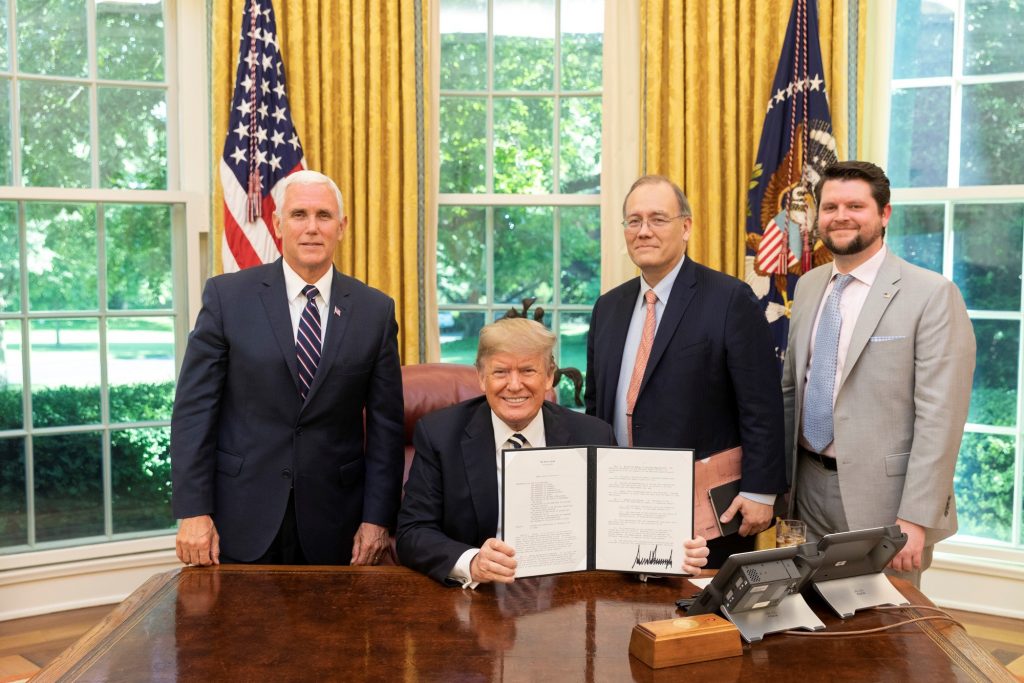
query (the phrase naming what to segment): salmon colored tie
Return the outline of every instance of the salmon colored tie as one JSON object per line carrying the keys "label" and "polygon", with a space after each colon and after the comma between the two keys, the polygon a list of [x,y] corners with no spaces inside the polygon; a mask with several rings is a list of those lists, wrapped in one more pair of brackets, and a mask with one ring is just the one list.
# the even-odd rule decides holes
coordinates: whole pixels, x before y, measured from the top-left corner
{"label": "salmon colored tie", "polygon": [[633,446],[633,413],[655,336],[656,326],[656,317],[655,308],[657,300],[657,296],[654,291],[649,289],[645,294],[646,306],[646,313],[642,335],[635,362],[627,394],[626,414],[627,418],[627,428],[629,439],[629,446]]}

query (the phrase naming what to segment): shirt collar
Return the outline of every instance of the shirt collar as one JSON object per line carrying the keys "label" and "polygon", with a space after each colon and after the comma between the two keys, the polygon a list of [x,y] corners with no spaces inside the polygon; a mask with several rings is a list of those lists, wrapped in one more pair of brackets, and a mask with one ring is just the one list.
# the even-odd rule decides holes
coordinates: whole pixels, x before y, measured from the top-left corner
{"label": "shirt collar", "polygon": [[313,284],[318,290],[320,296],[329,305],[330,293],[333,281],[334,267],[329,268],[323,276],[316,283],[306,283],[304,279],[294,271],[288,263],[282,257],[282,261],[287,297],[288,301],[291,301],[302,295],[302,289],[308,284]]}
{"label": "shirt collar", "polygon": [[531,447],[542,447],[546,445],[544,425],[542,408],[525,428],[517,432],[513,430],[505,423],[491,410],[492,425],[494,433],[496,450],[501,450],[512,434],[518,433],[524,436]]}
{"label": "shirt collar", "polygon": [[647,291],[653,289],[656,295],[658,300],[664,304],[667,302],[678,274],[686,259],[685,252],[679,262],[658,284],[652,287],[647,283],[645,279],[641,276],[640,298],[643,299]]}
{"label": "shirt collar", "polygon": [[[849,273],[856,280],[863,283],[869,287],[872,286],[879,272],[887,254],[887,246],[883,243],[881,249],[866,261],[855,268]],[[833,261],[832,270],[832,275],[830,281],[838,274],[839,274]]]}

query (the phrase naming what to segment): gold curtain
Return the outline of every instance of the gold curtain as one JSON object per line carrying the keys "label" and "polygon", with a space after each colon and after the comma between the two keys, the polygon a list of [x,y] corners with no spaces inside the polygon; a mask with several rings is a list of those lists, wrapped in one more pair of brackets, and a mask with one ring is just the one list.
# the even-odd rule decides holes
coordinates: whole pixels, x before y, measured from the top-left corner
{"label": "gold curtain", "polygon": [[[429,100],[428,50],[429,0],[273,0],[293,122],[302,142],[307,167],[333,177],[342,191],[350,226],[334,257],[338,269],[394,297],[400,330],[399,347],[404,363],[421,361],[423,340],[421,329],[421,246],[427,211],[429,181],[424,123]],[[213,2],[212,78],[214,177],[224,143],[235,76],[244,0]],[[223,228],[222,191],[218,180],[214,192],[214,261],[219,272]]]}
{"label": "gold curtain", "polygon": [[[641,64],[644,96],[641,117],[641,167],[643,172],[665,174],[684,188],[694,208],[694,227],[687,251],[697,262],[742,278],[745,246],[746,189],[755,158],[765,112],[793,0],[641,0]],[[834,134],[840,158],[847,158],[848,98],[847,14],[849,2],[860,2],[860,16],[866,15],[866,0],[818,0],[820,41]],[[863,30],[857,34],[863,47]],[[858,125],[862,115],[858,107]]]}

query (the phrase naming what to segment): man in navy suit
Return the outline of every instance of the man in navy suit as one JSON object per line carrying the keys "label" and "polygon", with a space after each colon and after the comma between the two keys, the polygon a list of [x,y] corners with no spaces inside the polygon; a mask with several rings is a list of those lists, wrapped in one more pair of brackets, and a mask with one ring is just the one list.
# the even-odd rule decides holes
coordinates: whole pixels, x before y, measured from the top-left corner
{"label": "man in navy suit", "polygon": [[336,271],[331,261],[347,223],[339,189],[329,178],[311,170],[289,175],[277,189],[273,225],[282,245],[282,260],[208,280],[203,295],[203,306],[189,339],[178,382],[171,427],[172,501],[174,514],[181,522],[175,543],[179,560],[205,566],[223,561],[280,564],[374,564],[386,549],[399,504],[403,466],[403,401],[394,302],[384,294]]}
{"label": "man in navy suit", "polygon": [[[694,262],[684,254],[692,226],[691,208],[681,189],[665,177],[650,175],[636,180],[624,202],[623,225],[627,250],[642,274],[599,297],[594,307],[589,332],[585,399],[588,413],[612,423],[620,445],[694,448],[698,459],[738,446],[743,447],[740,493],[721,517],[724,522],[741,513],[740,537],[730,536],[710,542],[709,566],[717,567],[733,552],[753,549],[755,535],[772,524],[775,497],[786,490],[783,410],[778,366],[765,316],[747,284]],[[639,353],[647,359],[634,376]]]}

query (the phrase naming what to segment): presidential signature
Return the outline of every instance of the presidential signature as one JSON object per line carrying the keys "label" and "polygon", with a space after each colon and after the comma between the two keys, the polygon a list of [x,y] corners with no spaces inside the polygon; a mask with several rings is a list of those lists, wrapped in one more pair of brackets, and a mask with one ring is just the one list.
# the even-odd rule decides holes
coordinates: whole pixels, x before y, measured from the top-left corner
{"label": "presidential signature", "polygon": [[659,557],[657,553],[658,549],[657,545],[645,556],[641,555],[640,547],[638,544],[636,555],[632,567],[639,567],[662,566],[667,569],[671,569],[673,565],[673,551],[671,547],[667,557]]}

